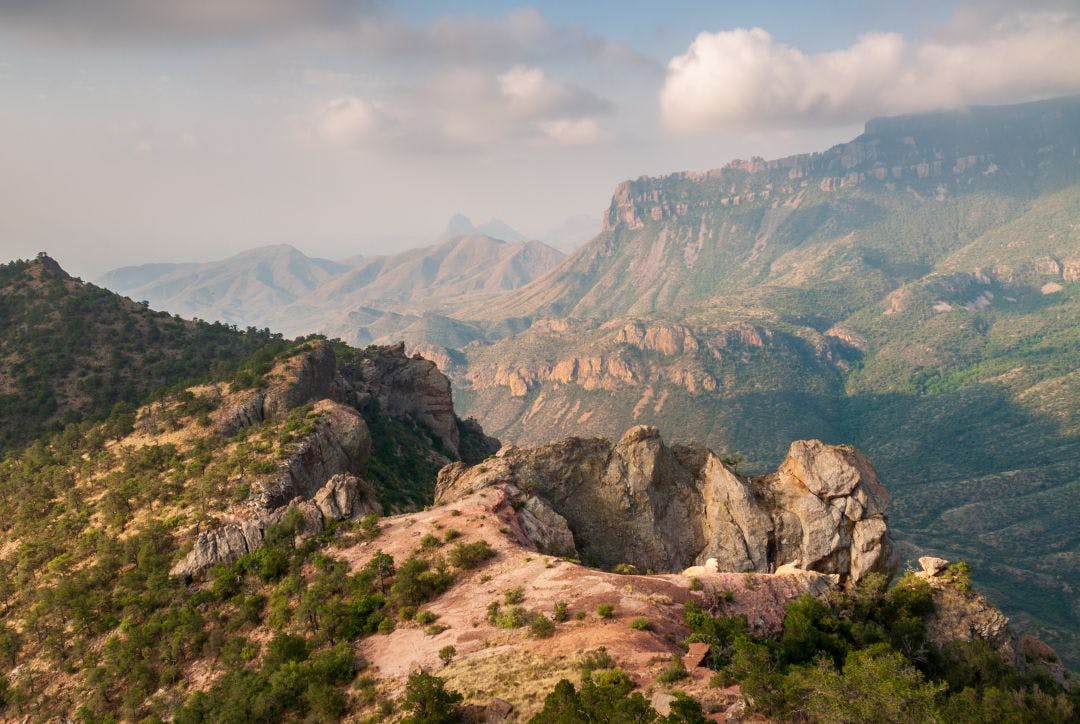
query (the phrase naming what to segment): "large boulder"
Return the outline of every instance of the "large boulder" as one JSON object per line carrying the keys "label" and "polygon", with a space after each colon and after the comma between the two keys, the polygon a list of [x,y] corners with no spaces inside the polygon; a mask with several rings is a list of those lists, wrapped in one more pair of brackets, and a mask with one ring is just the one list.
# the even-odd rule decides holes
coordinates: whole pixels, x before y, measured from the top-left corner
{"label": "large boulder", "polygon": [[637,426],[628,430],[616,444],[600,439],[570,438],[534,449],[504,448],[496,457],[472,468],[458,462],[441,470],[436,487],[436,503],[447,503],[492,485],[508,485],[538,499],[566,521],[582,559],[608,568],[626,562],[644,571],[678,571],[713,560],[717,570],[771,572],[784,565],[836,576],[850,587],[875,570],[891,574],[896,564],[884,514],[889,499],[871,464],[855,449],[812,441],[796,441],[776,473],[755,477],[740,476],[713,452],[699,447],[666,446],[655,427]]}

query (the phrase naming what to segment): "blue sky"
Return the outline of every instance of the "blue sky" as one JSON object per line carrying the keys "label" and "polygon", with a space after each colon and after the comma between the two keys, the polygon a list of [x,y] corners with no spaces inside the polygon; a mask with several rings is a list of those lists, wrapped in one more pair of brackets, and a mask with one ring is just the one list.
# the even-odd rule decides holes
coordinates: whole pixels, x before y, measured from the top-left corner
{"label": "blue sky", "polygon": [[290,243],[309,253],[335,258],[393,251],[431,241],[451,214],[462,211],[479,223],[495,215],[535,238],[573,215],[599,217],[616,182],[641,175],[719,166],[736,157],[775,156],[819,149],[855,136],[868,117],[982,103],[1005,103],[1080,92],[1080,15],[1074,2],[769,2],[493,2],[354,0],[187,0],[183,3],[148,3],[138,0],[0,0],[0,213],[0,257],[11,258],[46,249],[77,274],[93,277],[114,266],[152,261],[214,259],[262,244]]}

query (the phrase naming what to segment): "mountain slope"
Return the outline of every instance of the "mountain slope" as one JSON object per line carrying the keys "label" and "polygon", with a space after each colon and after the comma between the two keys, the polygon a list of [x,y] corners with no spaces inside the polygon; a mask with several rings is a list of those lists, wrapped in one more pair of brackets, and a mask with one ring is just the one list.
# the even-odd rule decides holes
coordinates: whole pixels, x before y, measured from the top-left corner
{"label": "mountain slope", "polygon": [[102,285],[133,299],[150,301],[151,306],[185,316],[221,321],[242,326],[266,327],[265,320],[277,308],[291,303],[348,268],[328,260],[308,257],[287,244],[253,249],[218,262],[121,268],[108,273],[102,277]]}
{"label": "mountain slope", "polygon": [[459,405],[504,439],[535,444],[558,434],[616,435],[629,420],[660,426],[745,458],[753,470],[773,466],[792,437],[855,442],[875,460],[896,497],[894,523],[911,556],[924,549],[975,563],[979,581],[1013,614],[1044,632],[1075,662],[1080,660],[1080,616],[1073,595],[1080,585],[1080,531],[1067,506],[1080,480],[1079,396],[1080,306],[1080,99],[870,121],[859,138],[820,153],[769,161],[736,162],[714,171],[640,179],[617,186],[601,234],[540,280],[454,313],[463,324],[494,330],[499,321],[524,326],[522,331],[462,348],[435,337],[413,343],[449,362]]}
{"label": "mountain slope", "polygon": [[287,330],[312,329],[353,342],[359,341],[357,324],[349,316],[357,311],[368,308],[394,314],[422,315],[426,312],[439,312],[459,305],[461,301],[519,287],[538,277],[561,261],[563,254],[537,241],[508,243],[492,237],[476,234],[457,237],[441,243],[388,256],[363,259],[352,269],[325,284],[270,319],[273,327]]}
{"label": "mountain slope", "polygon": [[[1023,201],[1076,182],[1080,136],[1080,103],[1074,98],[999,108],[976,108],[961,112],[872,120],[860,137],[823,152],[774,160],[739,161],[704,173],[682,173],[621,183],[616,189],[600,236],[544,279],[509,296],[500,311],[508,316],[569,315],[580,317],[664,311],[750,288],[806,286],[807,277],[836,291],[842,281],[858,279],[860,289],[877,280],[889,285],[927,273],[934,260],[986,229],[1011,217]],[[797,279],[784,276],[790,266],[799,266]],[[816,268],[805,268],[805,259],[812,260]]]}
{"label": "mountain slope", "polygon": [[214,369],[228,369],[261,350],[274,350],[283,344],[279,335],[256,331],[239,332],[224,325],[182,320],[68,276],[52,258],[40,256],[30,261],[15,261],[0,267],[0,452],[20,446],[74,421],[106,418],[117,404],[135,405],[156,389],[194,382]]}

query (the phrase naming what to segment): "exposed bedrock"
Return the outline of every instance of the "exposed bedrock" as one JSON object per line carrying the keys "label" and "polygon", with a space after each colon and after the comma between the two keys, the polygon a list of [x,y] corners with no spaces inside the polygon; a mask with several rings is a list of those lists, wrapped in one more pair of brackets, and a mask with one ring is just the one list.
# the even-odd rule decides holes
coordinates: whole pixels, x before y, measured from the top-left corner
{"label": "exposed bedrock", "polygon": [[308,499],[299,496],[274,510],[249,518],[237,520],[197,535],[191,551],[172,568],[171,575],[191,578],[218,564],[229,564],[261,547],[268,528],[282,521],[291,509],[296,511],[297,518],[295,532],[298,536],[312,535],[322,531],[328,522],[352,519],[368,513],[382,513],[381,508],[369,483],[350,474],[337,474],[332,477]]}
{"label": "exposed bedrock", "polygon": [[436,489],[436,503],[447,503],[490,485],[505,484],[517,491],[522,503],[565,520],[582,560],[606,567],[628,562],[643,571],[679,571],[715,558],[717,570],[771,572],[784,565],[836,575],[849,586],[873,571],[894,572],[897,563],[889,538],[885,513],[889,497],[870,462],[853,447],[828,445],[816,440],[794,442],[777,472],[755,477],[740,476],[713,452],[699,447],[667,446],[653,426],[635,426],[615,444],[603,439],[568,438],[549,445],[526,449],[508,447],[478,466],[454,463],[441,470]]}

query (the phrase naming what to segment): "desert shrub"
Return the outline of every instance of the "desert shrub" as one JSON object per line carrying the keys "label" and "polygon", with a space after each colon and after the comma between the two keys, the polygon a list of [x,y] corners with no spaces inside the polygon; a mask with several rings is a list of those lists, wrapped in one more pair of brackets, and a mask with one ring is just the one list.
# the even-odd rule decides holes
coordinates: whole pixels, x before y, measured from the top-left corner
{"label": "desert shrub", "polygon": [[500,628],[519,628],[526,625],[530,619],[528,611],[523,607],[519,605],[514,605],[504,610],[497,615],[495,621],[495,625]]}
{"label": "desert shrub", "polygon": [[446,645],[439,650],[438,655],[444,665],[449,665],[450,663],[457,653],[456,647],[452,645]]}
{"label": "desert shrub", "polygon": [[569,619],[568,606],[568,602],[559,600],[554,604],[553,615],[553,620],[557,622],[563,622]]}
{"label": "desert shrub", "polygon": [[418,624],[425,625],[433,623],[438,619],[438,615],[431,611],[427,610],[419,611],[415,616],[414,619]]}
{"label": "desert shrub", "polygon": [[455,529],[447,529],[444,535],[445,542],[451,542],[461,537],[461,533]]}
{"label": "desert shrub", "polygon": [[658,720],[657,715],[640,692],[633,692],[634,684],[624,672],[618,669],[614,669],[596,674],[585,674],[579,691],[566,679],[560,680],[545,700],[544,708],[530,720],[533,724],[564,724],[568,722],[653,722]]}
{"label": "desert shrub", "polygon": [[579,661],[578,665],[583,675],[599,669],[608,669],[615,668],[616,664],[612,658],[608,653],[605,647],[599,647],[599,648],[585,652]]}
{"label": "desert shrub", "polygon": [[614,606],[609,603],[600,603],[597,607],[597,614],[602,618],[612,618],[614,614]]}
{"label": "desert shrub", "polygon": [[379,530],[379,516],[373,513],[367,514],[360,518],[359,525],[361,531],[365,538],[369,539],[373,539],[377,537]]}
{"label": "desert shrub", "polygon": [[648,619],[643,617],[636,617],[629,622],[630,628],[637,630],[650,630],[651,625]]}
{"label": "desert shrub", "polygon": [[524,588],[520,586],[504,591],[504,601],[508,604],[514,604],[521,603],[524,599]]}
{"label": "desert shrub", "polygon": [[681,656],[673,654],[670,659],[668,664],[660,673],[656,679],[662,683],[672,683],[688,677],[689,675]]}
{"label": "desert shrub", "polygon": [[548,638],[554,635],[556,630],[556,626],[554,622],[542,613],[536,613],[529,621],[528,627],[530,635],[534,638]]}
{"label": "desert shrub", "polygon": [[391,598],[400,605],[419,605],[439,595],[449,587],[452,581],[452,576],[445,568],[445,564],[439,559],[433,564],[422,558],[411,556],[399,568],[390,589]]}
{"label": "desert shrub", "polygon": [[463,543],[455,545],[449,552],[448,557],[451,564],[461,569],[471,569],[475,568],[485,561],[495,557],[496,552],[484,539],[470,543]]}
{"label": "desert shrub", "polygon": [[623,575],[635,575],[638,571],[635,565],[623,562],[616,565],[612,568],[612,573]]}
{"label": "desert shrub", "polygon": [[446,724],[459,721],[456,709],[463,698],[460,693],[446,689],[444,681],[439,677],[421,672],[417,672],[409,675],[401,708],[410,713],[401,722],[409,724]]}
{"label": "desert shrub", "polygon": [[811,718],[823,721],[932,721],[937,713],[936,698],[946,689],[944,684],[927,683],[922,674],[901,655],[884,644],[875,644],[869,648],[849,653],[841,671],[827,659],[819,659],[817,664],[798,671],[793,675]]}
{"label": "desert shrub", "polygon": [[426,533],[420,538],[419,544],[422,549],[427,549],[439,547],[443,544],[437,537],[430,533]]}

